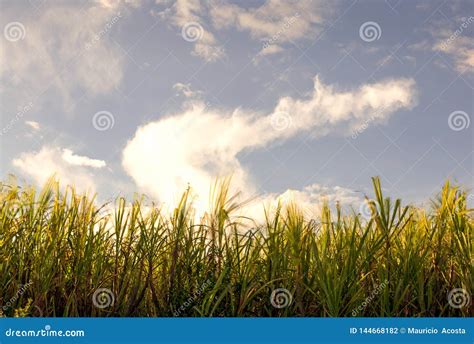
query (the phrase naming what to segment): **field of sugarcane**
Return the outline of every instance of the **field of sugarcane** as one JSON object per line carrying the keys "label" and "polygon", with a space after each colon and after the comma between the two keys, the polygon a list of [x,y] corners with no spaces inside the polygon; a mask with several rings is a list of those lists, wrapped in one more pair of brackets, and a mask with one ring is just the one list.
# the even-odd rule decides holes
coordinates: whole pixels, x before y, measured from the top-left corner
{"label": "field of sugarcane", "polygon": [[184,194],[178,206],[171,214],[138,200],[129,203],[122,197],[102,207],[92,197],[76,194],[72,187],[62,189],[53,179],[40,191],[3,182],[0,186],[0,316],[15,317],[35,316],[66,317],[88,316],[109,317],[141,316],[148,317],[305,317],[399,316],[403,317],[472,316],[472,240],[474,219],[467,205],[467,191],[446,183],[429,208],[423,209],[402,205],[401,201],[384,198],[378,178],[373,178],[374,194],[368,195],[371,217],[364,218],[355,211],[344,212],[325,206],[319,218],[307,219],[296,204],[269,210],[264,224],[249,225],[251,221],[235,215],[238,209],[237,198],[229,194],[229,180],[216,183],[212,206],[200,220],[195,220],[189,191]]}

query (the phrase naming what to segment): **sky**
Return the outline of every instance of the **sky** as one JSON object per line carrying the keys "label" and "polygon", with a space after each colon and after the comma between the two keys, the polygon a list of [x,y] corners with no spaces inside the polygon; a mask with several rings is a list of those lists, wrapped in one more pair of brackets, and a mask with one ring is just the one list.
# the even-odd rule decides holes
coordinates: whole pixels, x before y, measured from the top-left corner
{"label": "sky", "polygon": [[419,204],[435,196],[447,179],[471,191],[474,186],[473,127],[474,91],[474,3],[470,1],[338,1],[300,0],[236,1],[98,0],[94,1],[0,0],[0,55],[0,171],[3,181],[15,174],[19,181],[40,186],[53,174],[64,184],[73,184],[81,191],[97,192],[99,200],[142,193],[161,203],[173,205],[188,186],[192,187],[197,208],[207,207],[210,189],[217,179],[232,175],[232,191],[260,203],[294,199],[307,209],[316,209],[323,200],[358,206],[366,195],[372,195],[371,177],[379,176],[386,194]]}

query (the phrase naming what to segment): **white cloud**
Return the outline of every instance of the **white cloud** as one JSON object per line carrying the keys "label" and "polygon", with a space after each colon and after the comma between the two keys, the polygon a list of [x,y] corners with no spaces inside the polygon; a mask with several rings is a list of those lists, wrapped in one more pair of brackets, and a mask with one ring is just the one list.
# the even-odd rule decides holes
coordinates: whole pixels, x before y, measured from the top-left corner
{"label": "white cloud", "polygon": [[22,174],[30,177],[38,184],[44,184],[48,178],[54,175],[61,181],[62,186],[69,185],[74,185],[80,191],[96,191],[96,186],[95,177],[87,167],[93,162],[97,165],[98,160],[90,159],[86,157],[75,156],[69,151],[72,158],[72,162],[64,158],[65,151],[58,147],[52,146],[43,146],[40,151],[23,153],[17,158],[12,161],[13,166],[17,168]]}
{"label": "white cloud", "polygon": [[32,96],[43,100],[48,95],[43,93],[51,86],[54,91],[55,102],[62,100],[64,106],[68,108],[74,106],[73,93],[80,92],[90,95],[108,94],[122,82],[124,62],[123,53],[107,37],[124,15],[124,2],[101,1],[88,3],[84,8],[73,2],[55,2],[45,3],[41,11],[34,11],[28,16],[19,12],[17,7],[8,8],[4,6],[2,16],[4,22],[20,20],[25,29],[25,36],[23,40],[12,42],[5,40],[2,43],[0,69],[0,79],[3,83],[16,90],[14,96],[20,99],[28,99]]}
{"label": "white cloud", "polygon": [[129,5],[133,7],[138,7],[144,2],[141,0],[96,0],[97,3],[101,6],[105,8],[110,8],[114,9],[122,7],[125,5]]}
{"label": "white cloud", "polygon": [[216,40],[213,35],[206,31],[201,39],[198,40],[195,44],[193,54],[200,57],[209,62],[213,62],[219,60],[225,56],[225,52],[224,48],[218,45]]}
{"label": "white cloud", "polygon": [[277,54],[284,51],[284,50],[285,49],[280,46],[275,44],[271,44],[262,48],[263,49],[259,51],[253,60],[254,64],[258,64],[262,58],[262,57]]}
{"label": "white cloud", "polygon": [[262,40],[272,40],[275,42],[287,42],[304,38],[313,37],[321,31],[325,18],[332,12],[332,6],[320,1],[291,1],[269,0],[260,6],[251,8],[244,8],[237,5],[224,2],[211,6],[211,15],[214,25],[218,28],[235,27],[239,30],[249,32],[252,38]]}
{"label": "white cloud", "polygon": [[295,204],[301,212],[308,218],[316,218],[320,216],[323,205],[327,204],[333,209],[337,203],[346,209],[352,207],[357,208],[363,200],[362,195],[358,194],[354,191],[340,186],[328,187],[315,183],[305,187],[301,190],[297,190],[289,189],[281,194],[270,194],[259,197],[244,206],[240,211],[241,215],[246,216],[259,223],[264,222],[265,218],[265,212],[272,214],[276,209],[279,204],[283,210]]}
{"label": "white cloud", "polygon": [[25,121],[25,124],[32,128],[32,129],[36,131],[40,130],[40,124],[38,122],[34,121]]}
{"label": "white cloud", "polygon": [[386,121],[393,112],[403,108],[410,108],[416,104],[416,95],[414,81],[410,79],[387,80],[379,83],[364,85],[352,91],[337,91],[334,87],[325,85],[315,78],[315,88],[309,99],[295,99],[287,96],[280,100],[272,113],[265,115],[251,111],[239,109],[232,111],[206,108],[202,103],[196,102],[182,113],[149,123],[139,128],[124,149],[122,163],[125,170],[142,190],[164,202],[174,203],[180,192],[190,185],[200,197],[197,201],[197,209],[206,209],[209,189],[217,176],[233,175],[234,190],[241,190],[245,196],[255,195],[256,186],[248,172],[240,163],[237,156],[242,151],[256,149],[294,136],[304,131],[312,131],[315,137],[325,135],[332,131],[341,130],[348,132],[368,119],[378,122]]}
{"label": "white cloud", "polygon": [[262,49],[258,54],[258,56],[264,56],[278,53],[279,52],[283,51],[283,49],[281,46],[275,45],[271,45],[267,47]]}
{"label": "white cloud", "polygon": [[[225,50],[217,41],[212,32],[205,27],[204,22],[204,17],[207,11],[206,5],[198,0],[177,0],[169,7],[161,11],[152,11],[152,14],[170,22],[173,27],[178,28],[184,39],[189,39],[191,44],[193,44],[193,54],[200,57],[209,62],[213,62],[225,56]],[[156,2],[159,6],[164,4],[169,5],[169,3],[158,0]],[[188,35],[190,37],[184,37]]]}
{"label": "white cloud", "polygon": [[[457,17],[455,18],[457,25],[454,25],[452,21],[446,22],[435,22],[435,24],[427,29],[432,37],[432,40],[423,40],[409,46],[411,49],[425,51],[434,51],[444,55],[452,59],[455,70],[460,73],[467,72],[474,73],[474,39],[471,34],[474,26],[474,17]],[[437,65],[443,66],[446,64],[435,61]]]}
{"label": "white cloud", "polygon": [[62,159],[66,162],[71,165],[79,166],[83,166],[95,168],[102,168],[106,166],[106,162],[102,160],[94,159],[85,156],[75,155],[71,150],[67,149],[63,149]]}
{"label": "white cloud", "polygon": [[455,68],[459,73],[466,71],[470,72],[474,72],[474,38],[470,37],[458,37],[452,40],[450,40],[449,36],[444,36],[444,38],[439,40],[434,44],[433,49],[434,51],[438,51],[448,55],[452,57],[454,62]]}
{"label": "white cloud", "polygon": [[202,93],[200,91],[196,91],[192,90],[191,85],[190,83],[185,84],[181,83],[177,83],[173,85],[173,89],[177,91],[178,94],[182,94],[187,98],[193,98],[198,96]]}
{"label": "white cloud", "polygon": [[333,5],[320,1],[292,1],[270,0],[259,6],[253,7],[243,7],[238,4],[225,1],[178,0],[171,5],[169,1],[156,0],[156,4],[160,6],[168,6],[164,9],[159,11],[153,10],[153,14],[167,21],[174,27],[180,29],[191,23],[198,23],[202,34],[194,44],[193,54],[201,57],[207,61],[212,62],[225,57],[225,50],[217,40],[211,30],[217,31],[232,28],[249,33],[252,39],[261,41],[264,46],[279,44],[280,48],[274,47],[260,54],[274,54],[284,51],[280,44],[302,39],[314,39],[322,30],[324,23],[333,12]]}

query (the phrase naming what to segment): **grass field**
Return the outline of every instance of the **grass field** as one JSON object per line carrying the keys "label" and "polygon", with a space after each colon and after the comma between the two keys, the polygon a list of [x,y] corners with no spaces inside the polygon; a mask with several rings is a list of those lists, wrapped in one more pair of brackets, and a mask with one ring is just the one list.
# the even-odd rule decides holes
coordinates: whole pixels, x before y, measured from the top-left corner
{"label": "grass field", "polygon": [[76,194],[72,187],[61,193],[58,184],[51,180],[41,192],[31,188],[2,184],[0,197],[0,303],[2,316],[43,316],[64,317],[87,316],[187,316],[270,317],[303,316],[325,317],[330,316],[472,316],[472,232],[474,221],[471,210],[467,208],[467,193],[446,183],[429,210],[403,206],[400,200],[392,201],[382,195],[379,179],[374,178],[374,198],[370,201],[371,219],[365,219],[355,212],[343,214],[325,207],[320,218],[308,219],[293,205],[268,213],[266,224],[249,228],[242,219],[233,215],[239,206],[228,190],[228,180],[222,181],[215,189],[212,209],[199,221],[194,220],[189,193],[184,194],[179,205],[171,215],[160,212],[159,208],[146,208],[139,200],[129,204],[123,199],[116,199],[113,213],[109,215],[91,198]]}

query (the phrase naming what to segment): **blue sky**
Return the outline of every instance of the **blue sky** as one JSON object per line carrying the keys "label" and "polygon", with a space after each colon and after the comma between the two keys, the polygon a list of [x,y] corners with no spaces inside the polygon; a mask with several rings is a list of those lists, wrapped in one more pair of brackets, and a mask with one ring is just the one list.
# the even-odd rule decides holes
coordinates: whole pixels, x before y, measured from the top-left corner
{"label": "blue sky", "polygon": [[103,200],[118,194],[146,193],[150,198],[169,203],[190,184],[204,205],[207,191],[216,177],[233,174],[235,190],[241,190],[244,196],[273,201],[279,197],[295,199],[311,208],[323,198],[356,204],[364,193],[371,194],[371,176],[379,175],[388,194],[416,203],[433,197],[447,178],[469,188],[473,188],[473,154],[474,20],[474,4],[469,1],[191,1],[23,1],[1,0],[0,23],[4,33],[1,37],[0,98],[1,124],[1,174],[4,179],[11,173],[32,184],[41,184],[54,172],[64,183],[73,183],[83,190],[97,191]]}

